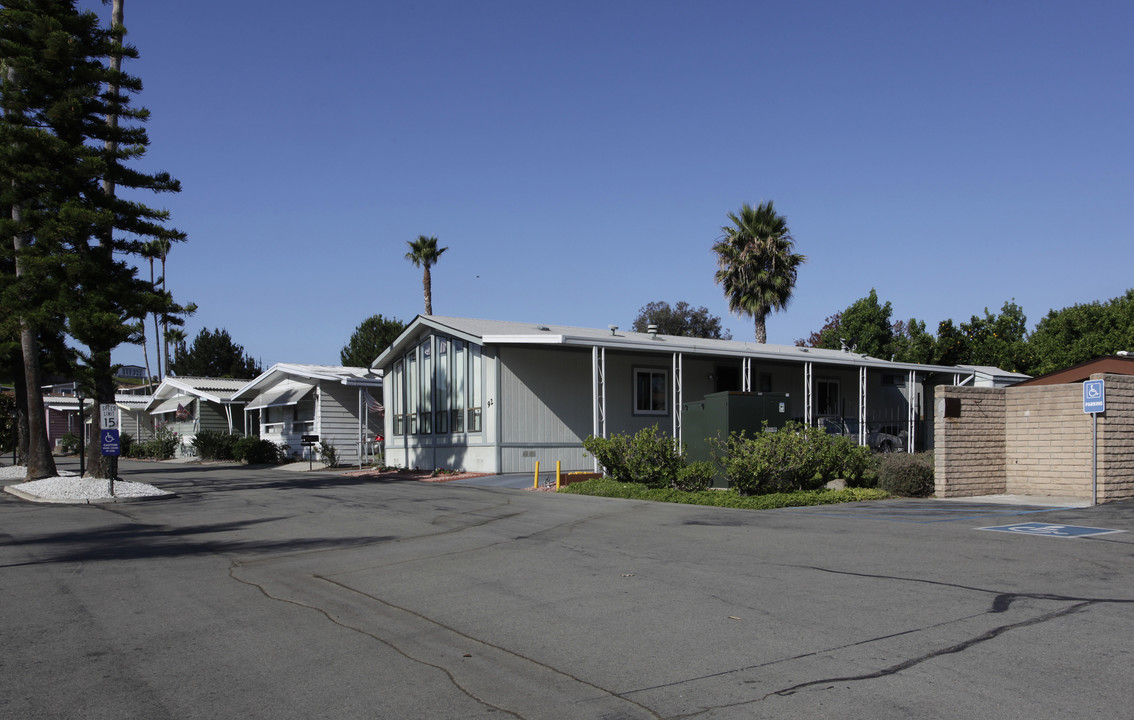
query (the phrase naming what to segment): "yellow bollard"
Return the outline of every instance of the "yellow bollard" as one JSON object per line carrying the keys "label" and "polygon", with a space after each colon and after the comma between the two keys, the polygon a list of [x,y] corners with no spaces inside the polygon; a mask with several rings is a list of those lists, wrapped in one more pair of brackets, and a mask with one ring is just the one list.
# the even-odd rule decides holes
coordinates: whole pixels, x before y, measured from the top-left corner
{"label": "yellow bollard", "polygon": [[536,461],[535,464],[534,489],[539,489],[539,461]]}
{"label": "yellow bollard", "polygon": [[556,460],[556,490],[560,489],[561,472],[560,471],[561,461]]}

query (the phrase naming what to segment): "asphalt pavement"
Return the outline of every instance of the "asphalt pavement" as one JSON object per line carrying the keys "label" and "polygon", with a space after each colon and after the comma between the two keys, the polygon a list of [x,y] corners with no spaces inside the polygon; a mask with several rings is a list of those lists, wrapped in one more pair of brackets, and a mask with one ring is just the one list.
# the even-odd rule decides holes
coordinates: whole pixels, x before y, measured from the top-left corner
{"label": "asphalt pavement", "polygon": [[[123,461],[120,475],[178,493],[175,499],[98,506],[38,505],[0,494],[0,607],[4,608],[3,651],[0,655],[0,718],[527,718],[1001,718],[1128,717],[1134,632],[1134,502],[1079,508],[919,500],[765,511],[745,511],[531,492],[515,488],[357,478],[332,473]],[[1118,532],[1061,538],[1055,529],[1078,526]]]}

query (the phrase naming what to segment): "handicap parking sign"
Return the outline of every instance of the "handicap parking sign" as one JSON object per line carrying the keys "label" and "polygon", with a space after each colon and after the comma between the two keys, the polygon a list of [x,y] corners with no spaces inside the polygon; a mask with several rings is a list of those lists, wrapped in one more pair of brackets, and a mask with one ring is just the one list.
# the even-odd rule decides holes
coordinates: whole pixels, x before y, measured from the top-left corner
{"label": "handicap parking sign", "polygon": [[101,454],[104,456],[120,456],[120,445],[119,430],[115,429],[105,429],[101,431],[100,441],[101,439]]}
{"label": "handicap parking sign", "polygon": [[1100,413],[1105,411],[1105,389],[1103,380],[1090,380],[1083,383],[1083,413]]}

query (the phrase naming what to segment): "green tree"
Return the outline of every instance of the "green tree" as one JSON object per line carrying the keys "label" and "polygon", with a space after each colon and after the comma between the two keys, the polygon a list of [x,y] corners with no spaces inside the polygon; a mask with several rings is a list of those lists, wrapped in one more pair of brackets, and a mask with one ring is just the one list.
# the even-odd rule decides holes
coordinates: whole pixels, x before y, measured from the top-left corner
{"label": "green tree", "polygon": [[722,227],[723,238],[712,246],[719,262],[714,281],[722,286],[732,312],[754,318],[756,343],[765,343],[767,339],[765,320],[770,311],[785,309],[790,301],[797,277],[798,267],[807,260],[804,255],[794,253],[794,243],[785,218],[776,212],[770,200],[754,208],[744,202],[739,214],[730,213],[728,217],[732,224]]}
{"label": "green tree", "polygon": [[1022,309],[1013,300],[1004,304],[999,314],[993,314],[985,307],[983,317],[973,315],[969,322],[961,324],[960,329],[967,339],[968,357],[964,364],[990,366],[1014,372],[1024,372],[1032,366],[1031,352],[1028,346],[1027,320]]}
{"label": "green tree", "polygon": [[245,353],[243,347],[233,341],[226,329],[215,329],[211,332],[207,329],[202,329],[187,349],[181,347],[176,351],[169,368],[175,375],[186,376],[251,379],[263,373],[262,366]]}
{"label": "green tree", "polygon": [[424,267],[423,282],[425,309],[425,315],[432,315],[431,266],[437,263],[440,257],[449,247],[438,248],[438,241],[436,237],[429,237],[422,235],[414,241],[407,241],[410,251],[404,256],[413,263],[415,267]]}
{"label": "green tree", "polygon": [[1039,322],[1029,338],[1029,347],[1032,352],[1030,374],[1036,375],[1048,373],[1120,351],[1134,351],[1134,288],[1122,295],[1104,302],[1096,301],[1084,304],[1078,304],[1058,310],[1052,310]]}
{"label": "green tree", "polygon": [[347,344],[340,350],[340,359],[343,366],[352,367],[368,367],[401,333],[407,325],[396,318],[385,319],[380,313],[366,319],[356,327]]}
{"label": "green tree", "polygon": [[672,306],[663,301],[653,301],[641,308],[632,326],[634,332],[647,332],[649,325],[656,325],[660,334],[667,335],[729,340],[732,336],[727,329],[722,328],[720,317],[712,315],[705,306],[695,308],[683,301],[678,301]]}
{"label": "green tree", "polygon": [[814,334],[806,341],[797,341],[797,344],[829,349],[846,349],[876,358],[889,359],[894,355],[894,329],[891,323],[892,307],[890,301],[880,305],[876,290],[872,288],[868,296],[857,300],[841,312],[829,317],[823,328]]}
{"label": "green tree", "polygon": [[952,319],[939,322],[935,347],[934,364],[947,365],[969,364],[971,350],[969,340],[963,331],[955,325]]}
{"label": "green tree", "polygon": [[898,362],[929,364],[934,363],[936,350],[936,339],[932,334],[927,332],[925,322],[912,318],[907,322],[899,321],[893,324],[893,359]]}

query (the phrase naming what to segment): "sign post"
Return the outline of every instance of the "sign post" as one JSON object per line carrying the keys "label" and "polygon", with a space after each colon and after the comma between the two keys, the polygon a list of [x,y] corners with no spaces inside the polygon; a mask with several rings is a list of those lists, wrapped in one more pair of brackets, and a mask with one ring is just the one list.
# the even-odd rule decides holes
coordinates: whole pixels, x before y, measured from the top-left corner
{"label": "sign post", "polygon": [[1104,380],[1086,380],[1083,385],[1083,413],[1090,413],[1092,417],[1092,505],[1097,505],[1097,422],[1098,414],[1105,412],[1105,391]]}

